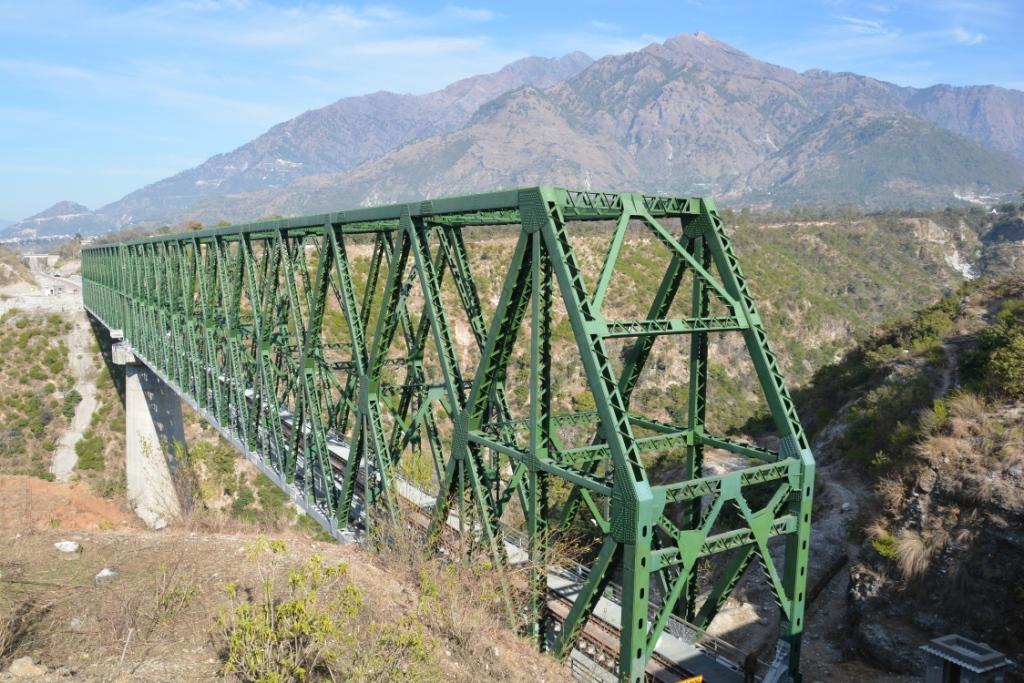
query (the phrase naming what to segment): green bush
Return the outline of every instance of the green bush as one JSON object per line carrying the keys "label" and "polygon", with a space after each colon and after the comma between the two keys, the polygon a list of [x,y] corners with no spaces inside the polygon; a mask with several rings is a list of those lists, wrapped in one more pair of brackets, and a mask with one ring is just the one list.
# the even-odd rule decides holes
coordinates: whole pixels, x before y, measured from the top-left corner
{"label": "green bush", "polygon": [[1024,399],[1024,327],[1006,335],[1005,344],[993,351],[989,361],[989,378],[991,383],[996,390],[1018,400]]}
{"label": "green bush", "polygon": [[299,568],[287,571],[283,564],[288,550],[284,542],[260,539],[250,549],[249,558],[260,563],[261,583],[252,594],[231,583],[227,588],[231,601],[230,609],[215,619],[214,635],[223,645],[223,672],[232,674],[242,681],[285,683],[312,680],[365,680],[418,681],[439,679],[434,653],[436,646],[421,624],[411,617],[387,625],[374,622],[365,612],[362,592],[349,578],[346,563],[327,564],[320,555],[314,555]]}
{"label": "green bush", "polygon": [[64,395],[62,413],[66,418],[71,419],[74,415],[77,405],[81,402],[82,398],[81,394],[76,389],[72,389]]}
{"label": "green bush", "polygon": [[362,597],[357,588],[348,581],[346,564],[325,565],[319,556],[314,556],[300,569],[289,574],[284,597],[278,597],[277,557],[287,551],[284,542],[263,539],[250,552],[251,556],[272,566],[262,573],[264,584],[258,587],[258,597],[252,603],[245,599],[246,594],[233,584],[227,586],[232,602],[232,610],[216,619],[215,629],[226,645],[223,672],[233,674],[243,681],[263,681],[279,683],[309,680],[322,675],[324,668],[336,661],[343,661],[356,644],[350,624],[362,607]]}
{"label": "green bush", "polygon": [[593,394],[587,389],[577,393],[572,396],[572,402],[573,410],[580,412],[590,412],[596,410],[596,403]]}
{"label": "green bush", "polygon": [[77,468],[85,470],[101,470],[105,469],[104,448],[103,438],[95,434],[94,436],[90,430],[76,444],[75,449],[78,459]]}
{"label": "green bush", "polygon": [[258,499],[261,507],[265,513],[276,518],[281,516],[285,512],[289,497],[267,477],[261,474],[256,477],[254,482]]}
{"label": "green bush", "polygon": [[965,358],[964,367],[965,383],[976,390],[990,393],[1001,394],[1017,399],[1024,399],[1024,299],[1008,299],[1002,303],[993,324],[981,332],[977,349]]}
{"label": "green bush", "polygon": [[871,541],[872,547],[884,558],[891,560],[895,560],[898,556],[898,549],[899,543],[895,536],[889,533],[884,533]]}
{"label": "green bush", "polygon": [[237,517],[248,517],[249,515],[245,514],[250,506],[255,502],[255,496],[251,487],[244,483],[240,482],[235,499],[232,503],[231,510],[233,515]]}

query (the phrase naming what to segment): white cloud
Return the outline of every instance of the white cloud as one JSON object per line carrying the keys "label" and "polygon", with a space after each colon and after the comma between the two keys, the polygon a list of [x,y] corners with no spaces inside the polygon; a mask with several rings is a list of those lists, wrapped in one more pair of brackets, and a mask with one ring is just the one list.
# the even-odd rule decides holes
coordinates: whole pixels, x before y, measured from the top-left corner
{"label": "white cloud", "polygon": [[1000,3],[973,3],[954,0],[937,0],[937,10],[929,13],[927,23],[914,16],[907,17],[902,7],[881,19],[870,16],[838,15],[802,39],[793,39],[766,48],[758,56],[777,63],[787,64],[799,69],[820,67],[826,65],[835,70],[851,71],[910,85],[924,86],[947,79],[931,58],[937,52],[968,48],[985,42],[988,35],[970,22],[954,22],[952,17],[970,5],[985,6],[988,13],[999,12]]}
{"label": "white cloud", "polygon": [[978,20],[982,20],[1005,17],[1011,13],[1010,6],[1006,2],[999,0],[917,0],[917,4],[930,12],[936,12],[951,18],[964,18]]}
{"label": "white cloud", "polygon": [[457,19],[476,22],[487,22],[492,21],[498,17],[497,13],[489,9],[483,8],[472,8],[454,5],[448,5],[445,9],[446,13]]}
{"label": "white cloud", "polygon": [[956,43],[963,45],[976,45],[986,41],[986,37],[983,33],[968,30],[958,26],[950,30],[949,34]]}
{"label": "white cloud", "polygon": [[845,23],[850,31],[860,34],[874,34],[881,33],[885,30],[881,21],[847,16],[843,16],[839,19]]}

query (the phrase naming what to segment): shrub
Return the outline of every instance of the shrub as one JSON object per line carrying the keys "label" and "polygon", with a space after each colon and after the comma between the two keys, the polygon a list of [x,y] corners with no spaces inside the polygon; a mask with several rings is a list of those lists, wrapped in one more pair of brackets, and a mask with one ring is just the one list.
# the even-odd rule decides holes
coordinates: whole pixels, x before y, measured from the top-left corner
{"label": "shrub", "polygon": [[240,481],[238,487],[236,496],[231,506],[232,516],[249,519],[255,519],[254,512],[248,508],[255,502],[255,497],[252,488],[247,484]]}
{"label": "shrub", "polygon": [[427,450],[420,449],[405,454],[399,464],[399,472],[401,476],[414,485],[425,490],[431,490],[435,472],[435,467],[431,455]]}
{"label": "shrub", "polygon": [[350,625],[362,606],[362,595],[348,580],[346,564],[325,565],[319,556],[314,556],[300,569],[289,573],[284,597],[277,597],[279,558],[286,550],[284,542],[261,539],[250,550],[250,557],[263,563],[258,597],[252,603],[245,599],[246,593],[233,583],[226,587],[232,602],[231,611],[216,618],[215,630],[225,644],[223,672],[235,674],[242,681],[272,681],[281,683],[308,680],[332,662],[341,660],[354,650],[355,642]]}
{"label": "shrub", "polygon": [[1024,399],[1024,327],[1009,335],[1004,345],[992,353],[989,363],[989,374],[991,382],[997,390],[1015,399]]}
{"label": "shrub", "polygon": [[596,410],[596,403],[592,393],[588,389],[578,392],[572,396],[572,405],[574,410],[578,412],[588,412]]}
{"label": "shrub", "polygon": [[193,466],[200,465],[204,470],[205,477],[218,486],[229,489],[234,478],[235,456],[233,449],[225,444],[206,441],[200,441],[187,451],[188,463]]}
{"label": "shrub", "polygon": [[82,398],[81,394],[76,389],[72,389],[65,394],[63,401],[62,413],[66,418],[71,419],[74,415],[77,405],[81,402]]}
{"label": "shrub", "polygon": [[898,556],[898,542],[895,536],[888,532],[884,531],[874,537],[871,542],[872,546],[883,558],[893,560]]}
{"label": "shrub", "polygon": [[79,440],[75,447],[75,450],[78,457],[78,468],[88,470],[101,470],[105,468],[104,451],[104,445],[102,437],[96,435],[92,435],[91,430]]}
{"label": "shrub", "polygon": [[254,482],[259,503],[264,513],[276,520],[282,516],[286,509],[289,497],[267,477],[261,474],[256,477]]}

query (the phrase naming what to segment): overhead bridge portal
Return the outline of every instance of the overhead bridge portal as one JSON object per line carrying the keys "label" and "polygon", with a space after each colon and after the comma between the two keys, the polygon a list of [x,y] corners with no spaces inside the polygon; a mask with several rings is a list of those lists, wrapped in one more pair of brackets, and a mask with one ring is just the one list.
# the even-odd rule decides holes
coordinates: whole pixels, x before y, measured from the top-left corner
{"label": "overhead bridge portal", "polygon": [[[763,680],[797,679],[804,611],[814,460],[747,286],[712,200],[538,187],[269,221],[84,248],[83,296],[86,309],[109,329],[119,331],[132,353],[196,408],[329,531],[339,536],[372,520],[400,516],[412,505],[428,516],[434,544],[458,528],[465,547],[488,553],[497,567],[528,558],[532,579],[528,622],[538,643],[562,657],[581,655],[624,681],[679,680],[686,674],[705,674],[705,680],[744,680],[727,647],[703,634],[751,564],[759,564],[780,608],[776,667],[746,667]],[[735,334],[778,432],[778,452],[742,443],[712,432],[714,403],[708,401],[709,337]],[[569,571],[553,566],[551,538],[590,534],[596,544],[585,564]],[[710,449],[739,456],[713,476],[704,460]],[[656,343],[680,363],[654,365]],[[682,396],[670,406],[651,404],[669,394]]]}

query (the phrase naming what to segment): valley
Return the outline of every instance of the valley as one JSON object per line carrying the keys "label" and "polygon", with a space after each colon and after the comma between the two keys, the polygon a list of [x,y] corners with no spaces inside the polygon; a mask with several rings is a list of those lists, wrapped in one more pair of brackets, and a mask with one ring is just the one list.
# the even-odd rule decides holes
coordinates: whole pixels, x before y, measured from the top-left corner
{"label": "valley", "polygon": [[1024,251],[1024,3],[1007,0],[602,3],[214,0],[0,2],[0,544],[0,683],[509,681],[513,683],[1024,683]]}
{"label": "valley", "polygon": [[[1008,203],[994,210],[956,209],[932,212],[725,213],[725,218],[766,320],[820,462],[810,577],[823,583],[808,609],[807,680],[900,682],[921,669],[914,645],[924,638],[960,628],[1012,655],[1020,650],[1014,612],[984,612],[965,624],[956,617],[967,603],[1010,606],[1016,598],[999,593],[1010,582],[985,558],[1022,552],[1011,530],[1019,527],[1021,420],[1017,365],[1021,289],[1014,277],[1024,248],[1019,235],[1023,208]],[[8,453],[0,463],[6,502],[1,518],[7,534],[25,534],[33,550],[3,572],[17,581],[53,584],[65,591],[105,563],[125,566],[128,592],[149,590],[129,558],[139,542],[172,556],[199,543],[222,543],[220,553],[243,553],[261,533],[345,562],[379,567],[371,592],[385,574],[416,602],[418,578],[382,559],[314,541],[317,526],[295,511],[273,485],[235,455],[201,420],[187,412],[188,460],[196,503],[183,526],[163,535],[139,529],[123,499],[123,405],[118,396],[119,378],[95,344],[87,347],[93,372],[74,362],[82,351],[77,304],[41,290],[40,275],[8,257],[3,338],[11,347],[29,348],[36,334],[55,339],[64,363],[49,394],[8,396],[5,423],[24,426],[7,434]],[[170,675],[207,675],[222,665],[217,652],[187,631],[211,622],[211,614],[190,605],[166,619],[143,612],[132,619],[152,620],[142,641],[127,642],[129,622],[118,625],[99,598],[88,606],[90,649],[102,658],[88,663],[44,638],[45,630],[59,628],[60,611],[40,615],[38,640],[21,640],[5,656],[31,654],[55,675],[63,668],[87,677],[113,666],[147,681]],[[757,441],[762,428],[760,407],[737,348],[713,342],[710,354],[714,431]],[[607,306],[625,318],[640,316],[635,303],[651,287],[664,255],[643,231],[630,233],[624,247],[625,278],[609,290]],[[717,633],[753,645],[773,632],[772,608],[759,577],[751,571]],[[470,234],[470,251],[486,315],[490,315],[500,287],[496,275],[512,249],[511,239],[492,232]],[[673,421],[673,393],[685,386],[685,363],[675,348],[655,348],[652,362],[666,378],[637,386],[636,406],[668,406],[663,419]],[[74,449],[78,460],[69,484],[49,484],[51,459],[72,429],[80,403],[67,398],[94,375],[96,407]],[[48,545],[69,535],[98,554],[72,578],[41,573]],[[556,401],[567,409],[589,409],[568,359],[554,359],[564,370],[551,378]],[[608,236],[599,231],[574,235],[586,278],[595,278]],[[194,566],[181,580],[217,604],[211,576],[235,576],[233,569]],[[456,654],[456,662],[415,660],[456,678],[476,665]],[[193,653],[179,662],[152,647],[156,639],[176,641]],[[52,604],[59,590],[9,593],[29,601],[2,606]],[[31,355],[6,355],[11,377],[35,371]],[[327,311],[324,333],[344,339],[336,312]],[[456,347],[466,354],[473,336],[456,322]],[[353,250],[353,269],[367,269],[371,251]],[[76,270],[73,250],[58,266],[64,276]],[[648,464],[653,474],[676,465],[670,457]],[[915,610],[924,595],[937,596],[927,611]],[[729,461],[712,455],[711,466],[729,468]],[[841,556],[848,558],[833,577],[828,572]],[[443,628],[429,637],[455,638]],[[551,665],[539,660],[531,676]],[[555,334],[569,334],[555,318]],[[135,607],[147,610],[142,592]]]}

